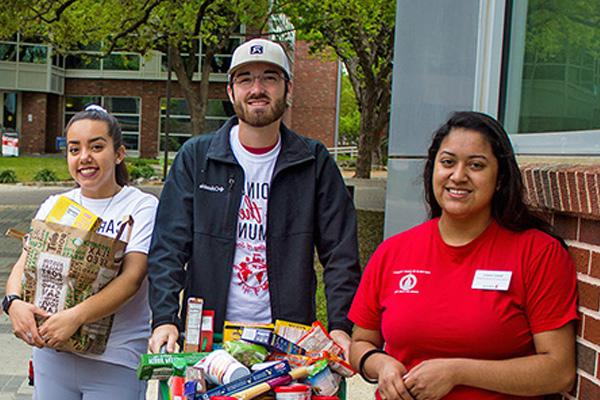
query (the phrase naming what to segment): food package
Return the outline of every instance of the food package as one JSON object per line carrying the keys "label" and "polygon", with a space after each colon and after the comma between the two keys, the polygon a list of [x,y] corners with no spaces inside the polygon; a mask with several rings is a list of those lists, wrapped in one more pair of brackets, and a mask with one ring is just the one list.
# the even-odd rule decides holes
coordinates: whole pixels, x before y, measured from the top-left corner
{"label": "food package", "polygon": [[223,348],[237,360],[249,368],[255,364],[264,362],[269,353],[263,346],[246,342],[239,340],[241,341],[231,341],[223,343]]}
{"label": "food package", "polygon": [[[124,257],[126,242],[119,239],[126,227],[134,223],[130,217],[129,220],[121,224],[117,238],[115,239],[91,231],[56,223],[37,220],[32,221],[28,239],[22,286],[24,300],[37,306],[51,315],[79,304],[102,289],[119,273]],[[103,353],[112,327],[112,315],[94,322],[82,325],[75,333],[59,350],[97,354]],[[37,317],[37,322],[40,326],[46,318]]]}

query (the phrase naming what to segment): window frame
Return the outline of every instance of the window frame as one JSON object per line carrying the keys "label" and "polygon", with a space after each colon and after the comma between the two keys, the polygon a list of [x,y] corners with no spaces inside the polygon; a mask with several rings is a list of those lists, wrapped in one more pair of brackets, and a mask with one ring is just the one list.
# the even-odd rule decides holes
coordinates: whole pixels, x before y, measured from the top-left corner
{"label": "window frame", "polygon": [[138,131],[124,130],[122,126],[122,135],[133,135],[137,136],[137,149],[126,149],[128,157],[139,157],[141,144],[142,124],[142,96],[110,96],[88,95],[65,95],[65,100],[63,108],[63,116],[66,125],[71,118],[71,117],[81,110],[73,111],[67,111],[66,106],[66,102],[68,98],[87,98],[87,97],[99,99],[99,105],[106,109],[105,104],[107,98],[130,98],[138,100],[138,114],[131,113],[111,112],[109,113],[117,118],[121,116],[133,116],[138,118]]}
{"label": "window frame", "polygon": [[[523,45],[511,40],[515,30],[513,25],[517,17],[521,17],[520,23],[524,23],[523,9],[527,12],[528,1],[518,0],[506,0],[490,6],[488,2],[480,1],[480,20],[478,36],[478,56],[476,68],[478,72],[473,109],[498,117],[505,126],[517,155],[580,156],[600,156],[600,129],[536,133],[512,131],[510,121],[520,110],[520,102],[507,103],[506,99],[510,92],[508,77],[514,76],[515,62],[510,60],[512,55],[521,53]],[[498,27],[503,28],[499,32]]]}

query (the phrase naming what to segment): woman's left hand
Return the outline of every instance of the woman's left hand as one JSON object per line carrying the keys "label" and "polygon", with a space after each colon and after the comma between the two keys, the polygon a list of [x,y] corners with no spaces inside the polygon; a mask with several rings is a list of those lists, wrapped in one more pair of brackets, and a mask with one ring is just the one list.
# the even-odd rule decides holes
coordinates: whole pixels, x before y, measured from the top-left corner
{"label": "woman's left hand", "polygon": [[45,340],[46,346],[53,348],[57,348],[64,344],[77,330],[82,324],[75,308],[69,308],[53,315],[46,320],[39,329],[40,336]]}
{"label": "woman's left hand", "polygon": [[430,359],[422,362],[410,370],[403,378],[406,386],[414,397],[418,400],[436,400],[441,398],[451,391],[456,384],[454,371],[457,367],[453,359]]}

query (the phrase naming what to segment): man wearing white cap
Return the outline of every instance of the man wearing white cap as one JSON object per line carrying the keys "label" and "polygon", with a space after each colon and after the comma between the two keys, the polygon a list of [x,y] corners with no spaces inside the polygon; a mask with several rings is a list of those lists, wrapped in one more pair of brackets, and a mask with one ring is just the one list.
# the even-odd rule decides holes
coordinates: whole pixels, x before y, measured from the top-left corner
{"label": "man wearing white cap", "polygon": [[254,39],[240,45],[232,55],[227,91],[236,114],[216,132],[190,139],[183,145],[174,161],[162,191],[149,258],[150,302],[153,313],[151,351],[156,352],[164,343],[171,353],[179,334],[180,320],[179,292],[185,290],[185,298],[202,297],[205,309],[215,310],[215,330],[221,333],[224,320],[268,323],[278,319],[310,324],[316,319],[314,252],[315,246],[322,264],[330,332],[334,339],[347,350],[352,325],[346,316],[360,278],[354,206],[335,163],[321,143],[298,135],[287,128],[281,121],[292,91],[291,70],[287,56],[280,44],[264,39]]}

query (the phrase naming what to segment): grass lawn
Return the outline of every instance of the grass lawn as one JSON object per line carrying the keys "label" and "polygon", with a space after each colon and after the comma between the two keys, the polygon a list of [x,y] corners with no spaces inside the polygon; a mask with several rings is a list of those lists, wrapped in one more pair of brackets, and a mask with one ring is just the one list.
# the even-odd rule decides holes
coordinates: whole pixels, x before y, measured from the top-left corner
{"label": "grass lawn", "polygon": [[[30,156],[12,157],[0,157],[0,172],[7,170],[12,170],[15,172],[18,182],[32,182],[34,177],[37,172],[43,169],[48,169],[54,172],[60,181],[66,181],[71,180],[67,167],[65,156],[61,155],[46,155],[37,157]],[[127,165],[137,165],[158,164],[160,160],[150,159],[126,158]]]}
{"label": "grass lawn", "polygon": [[28,156],[18,157],[0,157],[0,172],[4,170],[12,170],[15,172],[18,182],[30,182],[34,180],[33,178],[37,172],[43,169],[48,169],[54,172],[57,176],[59,180],[70,180],[71,178],[68,172],[66,161],[64,156],[59,155],[55,156],[31,157]]}
{"label": "grass lawn", "polygon": [[[383,239],[384,213],[372,211],[357,210],[358,232],[359,251],[361,268],[363,269],[371,256]],[[315,256],[315,266],[317,273],[317,277],[318,281],[316,297],[317,311],[317,317],[327,328],[327,318],[326,301],[322,276],[323,268]]]}

